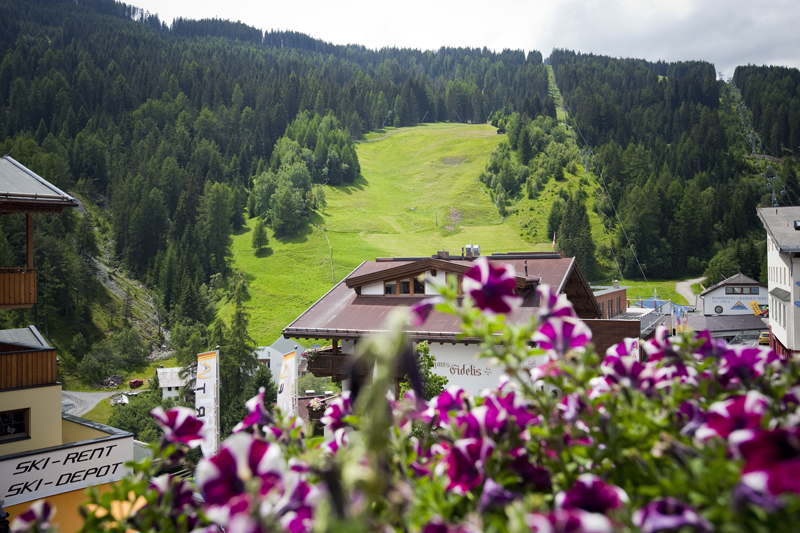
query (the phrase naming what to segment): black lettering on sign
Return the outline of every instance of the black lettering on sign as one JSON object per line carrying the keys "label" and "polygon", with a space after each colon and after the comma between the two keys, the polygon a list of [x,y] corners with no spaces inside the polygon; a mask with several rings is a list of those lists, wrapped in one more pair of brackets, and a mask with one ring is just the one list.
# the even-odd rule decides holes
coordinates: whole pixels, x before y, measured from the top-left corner
{"label": "black lettering on sign", "polygon": [[65,473],[61,475],[60,475],[56,483],[56,486],[61,486],[70,483],[70,478],[71,474],[69,473]]}
{"label": "black lettering on sign", "polygon": [[205,407],[206,406],[201,406],[196,408],[197,414],[197,418],[202,418],[206,416]]}
{"label": "black lettering on sign", "polygon": [[74,464],[79,454],[79,452],[73,452],[68,454],[64,460],[63,464],[66,464],[70,462],[70,461]]}

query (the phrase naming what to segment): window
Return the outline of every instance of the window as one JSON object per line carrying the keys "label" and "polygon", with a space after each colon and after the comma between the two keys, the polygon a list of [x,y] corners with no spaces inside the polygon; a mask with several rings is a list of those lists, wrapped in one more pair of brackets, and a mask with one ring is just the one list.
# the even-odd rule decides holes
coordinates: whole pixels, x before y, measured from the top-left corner
{"label": "window", "polygon": [[742,294],[742,288],[740,287],[734,287],[733,290],[733,294]]}
{"label": "window", "polygon": [[606,318],[604,312],[604,302],[599,302],[601,318],[605,319]]}
{"label": "window", "polygon": [[21,409],[17,410],[0,412],[0,441],[29,437],[29,409]]}
{"label": "window", "polygon": [[387,295],[396,295],[397,293],[397,282],[395,281],[386,281],[385,283],[385,287],[384,294]]}
{"label": "window", "polygon": [[733,288],[731,287],[726,287],[725,292],[727,294],[733,294]]}
{"label": "window", "polygon": [[753,294],[759,294],[759,288],[757,287],[751,287],[750,289],[750,293]]}
{"label": "window", "polygon": [[409,279],[399,280],[399,294],[411,294],[411,282]]}
{"label": "window", "polygon": [[425,285],[424,280],[419,278],[413,278],[413,293],[416,295],[421,295],[425,294]]}

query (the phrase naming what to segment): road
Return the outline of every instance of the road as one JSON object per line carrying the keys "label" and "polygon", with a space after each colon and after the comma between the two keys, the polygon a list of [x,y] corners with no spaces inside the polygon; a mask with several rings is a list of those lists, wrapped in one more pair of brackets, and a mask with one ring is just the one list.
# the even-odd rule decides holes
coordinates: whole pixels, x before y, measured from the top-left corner
{"label": "road", "polygon": [[117,391],[101,392],[86,392],[62,391],[62,412],[76,416],[80,416],[90,411],[102,400],[118,393]]}
{"label": "road", "polygon": [[705,278],[701,277],[676,283],[676,292],[686,299],[690,306],[695,307],[696,311],[701,314],[703,313],[703,301],[696,295],[692,292],[691,286],[704,280]]}

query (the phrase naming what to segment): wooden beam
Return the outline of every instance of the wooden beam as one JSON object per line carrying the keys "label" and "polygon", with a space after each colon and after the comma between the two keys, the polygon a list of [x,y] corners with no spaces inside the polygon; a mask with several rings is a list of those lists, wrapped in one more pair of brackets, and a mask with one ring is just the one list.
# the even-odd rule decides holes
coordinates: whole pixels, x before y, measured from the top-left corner
{"label": "wooden beam", "polygon": [[33,217],[31,213],[26,213],[26,220],[27,240],[26,244],[27,264],[27,268],[32,269],[34,268],[34,261],[33,238],[34,229],[33,224]]}

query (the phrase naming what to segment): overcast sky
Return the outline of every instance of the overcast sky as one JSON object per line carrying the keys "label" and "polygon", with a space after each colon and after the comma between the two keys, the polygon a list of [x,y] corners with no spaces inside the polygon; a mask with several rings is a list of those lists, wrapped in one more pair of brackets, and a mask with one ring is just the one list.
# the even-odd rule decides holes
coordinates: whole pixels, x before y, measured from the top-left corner
{"label": "overcast sky", "polygon": [[245,23],[263,30],[277,29],[298,31],[337,44],[356,43],[372,48],[392,46],[435,50],[442,46],[486,47],[498,51],[506,48],[542,51],[545,58],[554,47],[606,55],[668,61],[701,59],[713,62],[718,70],[730,77],[737,65],[752,63],[800,67],[800,2],[793,0],[746,1],[736,0],[517,0],[460,1],[411,0],[387,2],[382,0],[305,0],[293,1],[219,0],[127,0],[127,2],[157,14],[168,24],[176,17],[199,19],[216,17]]}

